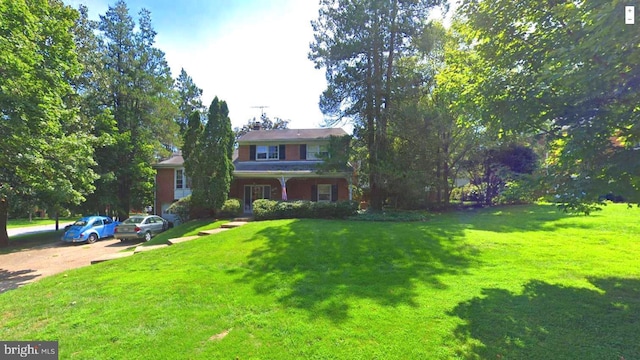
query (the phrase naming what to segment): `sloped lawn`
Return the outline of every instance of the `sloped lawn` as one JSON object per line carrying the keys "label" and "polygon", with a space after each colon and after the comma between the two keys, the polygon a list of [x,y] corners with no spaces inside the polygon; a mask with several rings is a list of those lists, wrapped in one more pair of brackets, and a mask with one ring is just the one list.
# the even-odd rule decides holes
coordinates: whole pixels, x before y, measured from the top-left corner
{"label": "sloped lawn", "polygon": [[60,340],[60,359],[523,359],[640,359],[640,243],[639,209],[615,205],[589,217],[561,214],[550,205],[508,207],[448,214],[413,223],[292,220],[253,223],[220,234],[57,275],[0,295],[0,340]]}

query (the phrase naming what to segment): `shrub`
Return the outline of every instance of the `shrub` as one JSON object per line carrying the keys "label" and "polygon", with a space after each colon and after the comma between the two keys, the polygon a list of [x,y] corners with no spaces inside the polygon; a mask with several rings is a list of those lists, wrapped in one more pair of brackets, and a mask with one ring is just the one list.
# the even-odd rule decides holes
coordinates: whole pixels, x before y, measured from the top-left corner
{"label": "shrub", "polygon": [[534,202],[533,191],[524,184],[520,182],[516,181],[507,182],[504,188],[499,195],[495,201],[499,204],[507,204],[511,205],[520,204],[526,204]]}
{"label": "shrub", "polygon": [[225,202],[220,210],[219,215],[222,217],[236,217],[242,215],[241,207],[241,203],[239,199],[232,198],[234,199],[229,199],[225,201]]}
{"label": "shrub", "polygon": [[264,199],[259,199],[254,201],[252,205],[254,218],[257,220],[266,220],[275,219],[275,213],[277,202],[272,200]]}
{"label": "shrub", "polygon": [[189,195],[177,201],[170,205],[166,212],[166,213],[175,215],[179,223],[184,223],[190,219],[191,203],[191,196]]}
{"label": "shrub", "polygon": [[336,219],[342,219],[355,214],[358,208],[357,202],[351,201],[342,201],[329,203],[325,202],[297,201],[287,202],[262,199],[256,200],[253,204],[253,214],[256,220],[284,219],[287,218],[313,218]]}

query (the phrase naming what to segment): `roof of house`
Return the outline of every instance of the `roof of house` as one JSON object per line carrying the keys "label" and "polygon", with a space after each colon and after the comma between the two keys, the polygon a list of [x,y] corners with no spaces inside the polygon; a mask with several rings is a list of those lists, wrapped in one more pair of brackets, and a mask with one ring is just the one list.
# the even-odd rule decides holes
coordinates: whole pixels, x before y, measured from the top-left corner
{"label": "roof of house", "polygon": [[259,130],[251,131],[245,134],[238,139],[238,143],[269,141],[292,142],[298,142],[301,140],[315,140],[326,139],[332,136],[343,136],[348,134],[341,128],[321,128],[317,129],[286,129],[264,130]]}

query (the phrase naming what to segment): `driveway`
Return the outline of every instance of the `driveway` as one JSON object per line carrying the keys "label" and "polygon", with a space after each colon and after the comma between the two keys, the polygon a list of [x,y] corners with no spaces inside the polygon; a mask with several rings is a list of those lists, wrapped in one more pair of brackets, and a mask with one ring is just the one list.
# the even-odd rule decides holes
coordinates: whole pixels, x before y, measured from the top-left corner
{"label": "driveway", "polygon": [[136,245],[136,242],[120,242],[120,240],[110,238],[91,244],[72,244],[60,242],[43,245],[25,250],[6,254],[0,254],[0,294],[6,291],[37,280],[43,277],[59,273],[66,270],[90,265],[91,261],[106,254],[116,253],[128,247]]}

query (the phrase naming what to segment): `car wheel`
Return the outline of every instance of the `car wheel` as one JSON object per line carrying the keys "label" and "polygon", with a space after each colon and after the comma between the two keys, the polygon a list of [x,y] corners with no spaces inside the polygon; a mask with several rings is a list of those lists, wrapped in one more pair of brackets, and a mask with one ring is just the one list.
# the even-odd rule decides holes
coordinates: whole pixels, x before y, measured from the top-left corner
{"label": "car wheel", "polygon": [[150,241],[152,236],[150,232],[146,232],[144,236],[144,241],[146,242]]}
{"label": "car wheel", "polygon": [[95,243],[98,239],[96,234],[90,234],[87,240],[87,243],[91,244]]}

